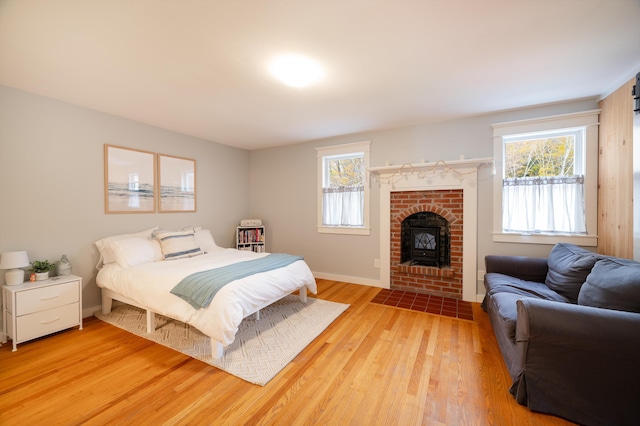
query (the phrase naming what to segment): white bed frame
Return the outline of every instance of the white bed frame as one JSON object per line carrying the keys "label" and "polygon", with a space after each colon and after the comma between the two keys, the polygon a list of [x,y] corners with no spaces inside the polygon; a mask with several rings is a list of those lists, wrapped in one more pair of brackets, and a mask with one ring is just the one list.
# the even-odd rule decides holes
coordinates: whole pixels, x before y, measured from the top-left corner
{"label": "white bed frame", "polygon": [[[155,331],[155,313],[148,308],[112,290],[102,288],[102,314],[108,314],[111,312],[113,300],[119,301],[137,307],[146,311],[147,325],[147,333],[151,333]],[[221,342],[210,337],[212,356],[217,359],[221,358],[224,353],[224,346]],[[247,316],[255,314],[256,320],[260,320],[260,310],[268,306],[286,296],[277,297],[277,299],[269,301]],[[307,290],[306,286],[299,289],[299,297],[302,303],[307,303]]]}

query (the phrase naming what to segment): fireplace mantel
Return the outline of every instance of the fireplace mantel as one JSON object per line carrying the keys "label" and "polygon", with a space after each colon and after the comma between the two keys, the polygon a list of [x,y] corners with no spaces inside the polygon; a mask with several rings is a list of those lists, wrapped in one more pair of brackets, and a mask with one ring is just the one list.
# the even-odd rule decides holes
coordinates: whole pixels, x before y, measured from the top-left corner
{"label": "fireplace mantel", "polygon": [[368,168],[368,172],[377,180],[381,178],[388,177],[387,175],[394,175],[402,177],[408,174],[424,174],[429,173],[433,174],[448,173],[452,173],[456,175],[463,169],[473,168],[477,169],[483,166],[491,166],[493,163],[493,158],[487,157],[488,158],[467,159],[453,160],[447,161],[441,160],[434,162],[406,163],[399,165],[388,165]]}
{"label": "fireplace mantel", "polygon": [[368,172],[380,186],[380,285],[384,288],[390,288],[390,220],[390,198],[391,192],[400,191],[421,191],[451,189],[463,189],[463,213],[464,217],[463,238],[463,301],[477,301],[477,295],[477,190],[477,170],[482,167],[491,167],[493,158],[480,158],[478,159],[463,159],[450,161],[425,162],[412,164],[390,165],[369,168]]}

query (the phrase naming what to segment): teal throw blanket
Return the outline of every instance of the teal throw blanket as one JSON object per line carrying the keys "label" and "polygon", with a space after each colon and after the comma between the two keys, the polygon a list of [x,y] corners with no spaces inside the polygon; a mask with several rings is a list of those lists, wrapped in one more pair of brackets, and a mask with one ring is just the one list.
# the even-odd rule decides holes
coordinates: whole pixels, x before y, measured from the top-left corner
{"label": "teal throw blanket", "polygon": [[227,284],[235,280],[247,277],[251,275],[284,267],[296,261],[304,259],[303,257],[286,254],[270,254],[264,257],[241,262],[210,270],[203,271],[194,273],[186,277],[171,290],[172,294],[176,295],[191,304],[195,309],[206,308],[210,303],[217,292]]}

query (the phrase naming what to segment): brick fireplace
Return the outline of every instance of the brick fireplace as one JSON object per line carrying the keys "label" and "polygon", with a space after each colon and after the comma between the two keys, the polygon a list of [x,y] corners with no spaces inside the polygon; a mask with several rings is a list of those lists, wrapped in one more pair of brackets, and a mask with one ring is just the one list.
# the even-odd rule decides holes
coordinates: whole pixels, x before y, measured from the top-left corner
{"label": "brick fireplace", "polygon": [[[395,191],[390,193],[390,288],[453,298],[462,299],[462,263],[463,243],[462,239],[463,223],[463,189],[449,189],[443,190],[409,191]],[[408,256],[402,254],[403,240],[415,238],[413,233],[401,230],[407,219],[423,213],[431,213],[433,217],[442,218],[441,222],[447,226],[436,227],[425,224],[423,228],[434,234],[438,233],[438,242],[434,244],[434,248],[440,245],[445,247],[438,251],[439,260],[432,260],[424,263],[407,258]],[[404,245],[416,243],[413,241],[405,241]]]}
{"label": "brick fireplace", "polygon": [[[384,288],[400,288],[416,292],[443,295],[469,301],[477,301],[477,201],[478,167],[491,165],[491,158],[468,160],[462,159],[455,161],[374,167],[368,169],[370,174],[380,187],[380,286]],[[450,232],[450,264],[437,266],[411,265],[401,261],[399,237],[402,219],[420,211],[431,211],[448,220]]]}

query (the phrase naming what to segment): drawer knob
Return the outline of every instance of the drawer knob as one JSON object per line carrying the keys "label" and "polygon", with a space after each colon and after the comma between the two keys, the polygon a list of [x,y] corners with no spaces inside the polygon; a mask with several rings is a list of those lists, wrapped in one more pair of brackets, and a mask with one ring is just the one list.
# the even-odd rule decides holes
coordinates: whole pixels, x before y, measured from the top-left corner
{"label": "drawer knob", "polygon": [[60,317],[59,317],[46,321],[41,321],[41,324],[49,324],[57,321],[60,320]]}

